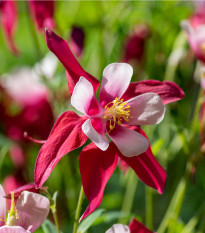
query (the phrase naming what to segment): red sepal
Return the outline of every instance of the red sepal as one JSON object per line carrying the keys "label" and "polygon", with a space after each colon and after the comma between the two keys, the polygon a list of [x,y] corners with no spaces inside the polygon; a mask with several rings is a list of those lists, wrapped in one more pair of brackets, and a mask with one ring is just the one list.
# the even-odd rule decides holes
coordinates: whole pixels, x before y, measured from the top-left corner
{"label": "red sepal", "polygon": [[132,98],[138,95],[140,95],[146,93],[154,93],[158,94],[161,98],[164,105],[168,104],[169,103],[177,101],[184,98],[186,96],[185,95],[182,89],[176,84],[172,82],[168,81],[163,81],[163,82],[156,80],[144,80],[146,81],[142,81],[130,83],[130,84],[127,90],[124,94],[122,98],[125,100]]}
{"label": "red sepal", "polygon": [[135,219],[133,218],[130,224],[129,223],[130,232],[133,233],[154,233],[148,229],[141,223]]}
{"label": "red sepal", "polygon": [[105,187],[109,179],[113,173],[117,165],[118,161],[118,157],[116,153],[116,148],[114,145],[110,145],[108,149],[105,151],[100,150],[93,142],[83,149],[80,155],[79,162],[81,177],[84,191],[90,203],[80,220],[84,219],[86,217],[94,211],[100,204],[102,200]]}
{"label": "red sepal", "polygon": [[83,132],[81,128],[86,118],[80,117],[75,113],[71,111],[67,111],[60,116],[55,123],[51,132],[46,142],[42,147],[39,153],[36,161],[34,173],[34,177],[36,188],[40,188],[50,175],[55,166],[62,157],[69,152],[83,145],[87,141],[87,136]]}
{"label": "red sepal", "polygon": [[50,51],[54,53],[58,58],[65,68],[66,69],[67,79],[69,89],[71,96],[73,91],[74,87],[79,80],[80,77],[82,76],[88,80],[93,86],[95,93],[100,83],[95,77],[94,77],[85,71],[80,65],[72,53],[69,47],[67,42],[50,30],[46,28],[46,35],[47,45]]}

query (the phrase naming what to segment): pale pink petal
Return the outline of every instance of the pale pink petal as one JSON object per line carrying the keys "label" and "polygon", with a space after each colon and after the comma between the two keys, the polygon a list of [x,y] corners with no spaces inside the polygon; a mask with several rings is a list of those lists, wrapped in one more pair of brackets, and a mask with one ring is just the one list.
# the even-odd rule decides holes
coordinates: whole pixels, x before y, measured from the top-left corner
{"label": "pale pink petal", "polygon": [[[106,231],[106,233],[116,233],[114,232],[119,233],[130,233],[130,230],[128,226],[121,224],[114,224],[113,226]],[[137,233],[136,231],[135,233]]]}
{"label": "pale pink petal", "polygon": [[39,227],[40,227],[47,217],[50,209],[50,203],[47,197],[34,193],[26,191],[24,191],[19,197],[16,204],[16,208],[18,211],[19,217],[18,222],[17,224],[25,229],[30,231],[33,232]]}
{"label": "pale pink petal", "polygon": [[79,80],[75,86],[71,99],[71,104],[79,111],[89,116],[95,115],[99,113],[101,109],[101,107],[97,100],[95,96],[94,90],[92,84],[85,78],[81,76]]}
{"label": "pale pink petal", "polygon": [[[141,180],[143,182],[147,185],[153,188],[158,190],[158,193],[162,194],[163,193],[166,182],[166,173],[162,166],[159,164],[152,152],[150,142],[147,150],[143,153],[138,156],[130,157],[123,156],[118,150],[118,156],[129,166],[134,170],[136,174]],[[146,135],[143,130],[139,127],[133,126],[131,126],[131,128],[139,133],[148,139]]]}
{"label": "pale pink petal", "polygon": [[1,184],[0,186],[0,219],[1,219],[0,221],[0,227],[4,225],[5,223],[6,222],[2,221],[1,220],[5,220],[6,212],[6,199],[4,198],[5,194],[4,190]]}
{"label": "pale pink petal", "polygon": [[205,79],[204,77],[201,81],[201,86],[205,91]]}
{"label": "pale pink petal", "polygon": [[90,119],[89,119],[87,120],[86,120],[82,126],[82,129],[85,135],[99,148],[104,151],[108,148],[109,144],[109,141],[105,134],[101,134],[96,131],[93,127]]}
{"label": "pale pink petal", "polygon": [[100,100],[101,104],[103,107],[108,103],[114,100],[116,97],[119,98],[122,96],[127,89],[130,83],[131,78],[133,73],[133,69],[132,68],[129,64],[123,63],[112,63],[105,68],[103,72],[103,77],[100,90]]}
{"label": "pale pink petal", "polygon": [[188,36],[189,43],[197,58],[201,60],[203,62],[205,62],[205,47],[204,49],[205,43],[205,25],[201,25],[196,28],[193,28],[190,23],[189,21],[185,20],[184,19],[181,23],[182,28],[185,30]]}
{"label": "pale pink petal", "polygon": [[153,93],[147,93],[135,97],[127,101],[127,103],[130,107],[130,112],[129,121],[125,124],[134,125],[145,125],[158,124],[163,119],[164,115],[165,109],[160,97],[157,94]]}
{"label": "pale pink petal", "polygon": [[109,133],[109,136],[114,143],[118,148],[123,155],[127,157],[131,157],[139,155],[143,153],[148,149],[149,143],[147,139],[139,133],[124,127],[120,126],[121,125],[116,125],[114,129]]}
{"label": "pale pink petal", "polygon": [[26,230],[23,228],[19,226],[2,226],[4,227],[0,227],[0,233],[31,233],[31,232]]}

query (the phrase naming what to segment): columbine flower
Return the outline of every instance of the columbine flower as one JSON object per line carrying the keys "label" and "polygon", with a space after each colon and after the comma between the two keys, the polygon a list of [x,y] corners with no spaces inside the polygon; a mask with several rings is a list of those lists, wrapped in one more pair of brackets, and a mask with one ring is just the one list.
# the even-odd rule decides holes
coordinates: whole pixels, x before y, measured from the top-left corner
{"label": "columbine flower", "polygon": [[[68,46],[67,42],[49,30],[46,30],[47,44],[49,48],[59,59],[66,69],[69,89],[71,94],[79,92],[79,87],[85,87],[84,96],[74,94],[72,101],[76,107],[88,115],[82,116],[78,116],[75,112],[68,111],[59,116],[46,142],[42,147],[37,158],[34,173],[36,187],[40,187],[48,178],[55,166],[62,157],[69,152],[83,145],[88,137],[83,133],[83,129],[96,144],[104,149],[108,146],[109,142],[105,135],[105,129],[108,133],[108,136],[114,141],[123,153],[132,157],[124,156],[112,142],[105,151],[100,149],[93,143],[85,147],[81,152],[79,162],[81,175],[84,191],[90,202],[89,206],[81,219],[85,218],[99,206],[101,202],[106,184],[116,167],[118,162],[119,157],[127,163],[135,172],[144,183],[158,190],[161,194],[165,186],[166,174],[153,155],[146,134],[137,126],[131,126],[130,123],[139,124],[143,124],[151,119],[149,123],[155,123],[161,120],[164,109],[158,96],[153,93],[159,94],[164,104],[176,101],[184,97],[183,91],[175,84],[171,82],[163,82],[152,80],[137,82],[129,84],[130,79],[132,75],[132,68],[126,64],[111,64],[105,69],[103,81],[101,86],[100,103],[97,100],[94,94],[99,86],[99,81],[83,69],[72,54]],[[131,141],[127,141],[122,132],[128,132],[130,138],[140,138],[142,144],[137,141],[141,148],[136,148]],[[150,114],[144,114],[136,121],[135,115],[140,115],[140,111],[152,113],[147,108],[148,105],[153,110],[153,106],[156,111],[152,112],[153,116],[152,121]],[[135,114],[131,111],[136,105],[139,106]],[[146,151],[138,156],[132,156],[143,151]],[[142,100],[145,106],[135,100]],[[114,87],[113,89],[109,86],[110,82]],[[153,103],[145,100],[155,100]],[[118,143],[122,139],[122,145]],[[115,83],[111,82],[113,77]],[[121,80],[125,78],[125,83]],[[128,76],[124,75],[128,72]],[[80,101],[77,101],[78,97]],[[127,108],[129,104],[130,108]],[[95,140],[99,138],[99,141]]]}
{"label": "columbine flower", "polygon": [[197,24],[197,26],[193,27],[191,23],[187,20],[183,20],[181,23],[182,28],[184,29],[188,36],[189,43],[191,47],[191,48],[195,54],[198,59],[204,63],[205,63],[205,24]]}
{"label": "columbine flower", "polygon": [[125,46],[125,52],[123,61],[125,62],[129,62],[134,61],[142,62],[144,56],[146,39],[148,38],[150,33],[148,28],[146,25],[140,24],[142,25],[137,25],[134,31],[127,39]]}
{"label": "columbine flower", "polygon": [[123,95],[128,87],[132,76],[133,71],[131,66],[125,63],[114,63],[109,65],[104,69],[102,82],[100,90],[100,104],[96,99],[92,84],[88,80],[83,77],[80,78],[74,89],[71,99],[71,104],[79,111],[85,114],[87,120],[83,123],[82,128],[83,132],[103,151],[107,150],[109,145],[109,141],[105,134],[105,132],[118,148],[123,155],[129,157],[135,156],[144,153],[147,149],[149,144],[146,138],[142,136],[142,135],[123,126],[128,125],[142,125],[157,124],[163,119],[164,113],[164,107],[159,95],[152,93],[148,93],[137,96],[124,102]]}
{"label": "columbine flower", "polygon": [[14,55],[18,55],[19,52],[14,42],[14,36],[18,19],[18,14],[17,9],[16,2],[11,0],[6,0],[4,1],[0,1],[0,20],[5,38],[6,43],[7,43],[9,48]]}
{"label": "columbine flower", "polygon": [[148,229],[141,223],[135,219],[133,217],[133,219],[129,225],[129,226],[121,224],[114,224],[111,228],[106,231],[106,233],[154,233]]}
{"label": "columbine flower", "polygon": [[41,83],[38,76],[34,73],[34,70],[26,67],[13,71],[12,73],[3,75],[3,77],[0,81],[1,93],[2,97],[0,101],[0,108],[1,112],[0,119],[4,123],[2,127],[7,133],[10,138],[20,141],[25,140],[24,135],[24,131],[28,131],[29,135],[40,137],[43,139],[47,137],[51,128],[53,120],[53,115],[50,103],[49,102],[50,98],[50,94],[48,89]]}
{"label": "columbine flower", "polygon": [[45,197],[39,194],[33,193],[26,191],[22,192],[18,198],[15,205],[14,197],[14,193],[11,191],[11,207],[7,215],[5,194],[3,189],[0,184],[0,233],[22,233],[26,232],[27,233],[33,232],[44,222],[47,217],[50,208],[50,204],[49,200]]}

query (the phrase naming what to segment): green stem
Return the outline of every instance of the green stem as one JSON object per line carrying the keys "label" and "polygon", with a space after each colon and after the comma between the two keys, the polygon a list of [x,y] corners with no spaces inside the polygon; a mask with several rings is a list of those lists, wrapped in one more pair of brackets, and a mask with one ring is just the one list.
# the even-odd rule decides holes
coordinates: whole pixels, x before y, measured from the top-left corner
{"label": "green stem", "polygon": [[187,38],[185,33],[182,31],[180,31],[180,32],[177,36],[171,53],[168,59],[166,68],[165,73],[164,80],[169,81],[174,81],[175,73],[182,56],[184,55],[185,51],[185,49],[184,49],[187,42]]}
{"label": "green stem", "polygon": [[61,231],[60,232],[60,227],[57,213],[56,204],[56,203],[58,192],[55,192],[52,198],[49,193],[47,191],[45,192],[48,197],[49,198],[51,203],[50,208],[54,217],[55,224],[57,229],[57,232],[60,233]]}
{"label": "green stem", "polygon": [[83,201],[84,193],[83,186],[81,186],[79,197],[77,206],[76,210],[74,223],[73,228],[73,233],[77,233],[77,231],[79,220],[81,209]]}
{"label": "green stem", "polygon": [[34,28],[34,26],[32,22],[32,20],[30,16],[30,12],[29,7],[27,2],[25,2],[26,6],[26,10],[28,18],[28,20],[27,21],[31,36],[33,40],[34,47],[37,55],[37,58],[38,60],[42,58],[42,55],[39,42],[38,39],[37,34]]}
{"label": "green stem", "polygon": [[[126,213],[130,215],[133,204],[135,195],[138,182],[138,180],[135,173],[131,170],[128,172],[130,172],[127,183],[126,189],[122,206],[121,211],[122,213]],[[128,220],[129,219],[122,218],[118,221],[123,224],[127,224]]]}
{"label": "green stem", "polygon": [[161,223],[157,231],[159,233],[164,233],[167,228],[168,226],[169,228],[169,233],[174,232],[175,224],[175,220],[178,218],[181,208],[185,194],[186,189],[189,178],[190,173],[190,169],[192,165],[190,161],[189,163],[188,161],[186,169],[184,176],[181,179],[174,194],[172,199]]}
{"label": "green stem", "polygon": [[151,188],[146,186],[145,193],[146,191],[146,220],[145,218],[146,222],[146,225],[148,228],[152,230],[153,228],[153,199],[152,190]]}
{"label": "green stem", "polygon": [[199,96],[197,100],[196,105],[194,112],[192,125],[191,132],[193,133],[192,138],[196,137],[195,136],[195,134],[196,128],[199,122],[199,114],[202,102],[203,90],[204,89],[200,88],[199,95]]}
{"label": "green stem", "polygon": [[201,220],[204,218],[202,217],[204,212],[205,202],[202,203],[202,204],[195,215],[191,218],[184,228],[181,233],[190,233],[194,232],[194,228],[195,228],[199,221],[200,220]]}
{"label": "green stem", "polygon": [[52,211],[54,218],[55,223],[57,230],[58,233],[60,233],[60,229],[58,217],[56,208],[54,209],[52,209]]}

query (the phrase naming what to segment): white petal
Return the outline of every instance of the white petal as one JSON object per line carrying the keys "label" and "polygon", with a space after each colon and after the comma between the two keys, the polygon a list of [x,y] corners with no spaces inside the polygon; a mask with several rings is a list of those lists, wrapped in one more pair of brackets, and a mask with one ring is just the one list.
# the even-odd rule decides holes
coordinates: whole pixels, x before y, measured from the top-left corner
{"label": "white petal", "polygon": [[116,97],[119,98],[122,96],[127,89],[129,85],[131,78],[133,74],[133,69],[129,64],[125,63],[112,63],[105,68],[103,72],[103,77],[100,90],[100,100],[101,104],[103,107],[108,103],[114,100]]}
{"label": "white petal", "polygon": [[127,157],[131,157],[139,155],[143,153],[148,149],[149,143],[147,139],[139,133],[133,130],[131,130],[122,126],[116,125],[114,129],[109,133],[109,136],[114,143],[118,148],[123,155]]}
{"label": "white petal", "polygon": [[26,191],[23,192],[22,192],[18,199],[16,204],[16,208],[19,214],[18,225],[29,231],[33,232],[39,227],[40,227],[47,217],[50,209],[50,203],[47,197],[34,193]]}
{"label": "white petal", "polygon": [[130,233],[130,230],[128,226],[121,224],[114,224],[113,226],[106,231],[106,233]]}
{"label": "white petal", "polygon": [[79,111],[89,116],[98,114],[100,112],[101,108],[101,107],[95,96],[94,90],[92,85],[86,78],[82,77],[80,77],[80,78],[76,85],[75,86],[71,99],[71,105],[73,106]]}
{"label": "white petal", "polygon": [[[5,194],[4,190],[1,184],[0,186],[0,219],[5,220],[6,216],[6,199],[4,198]],[[6,224],[5,223],[5,222],[0,220],[0,227]]]}
{"label": "white petal", "polygon": [[129,121],[125,124],[132,125],[146,125],[157,124],[163,120],[165,109],[160,97],[157,94],[153,93],[146,93],[141,95],[140,95],[133,98],[128,101],[127,102],[130,107],[130,114]]}
{"label": "white petal", "polygon": [[96,144],[97,147],[104,151],[108,148],[109,144],[109,140],[108,139],[105,135],[106,134],[99,134],[93,127],[91,123],[91,120],[89,119],[87,120],[86,120],[82,126],[82,129],[83,131],[92,142]]}

